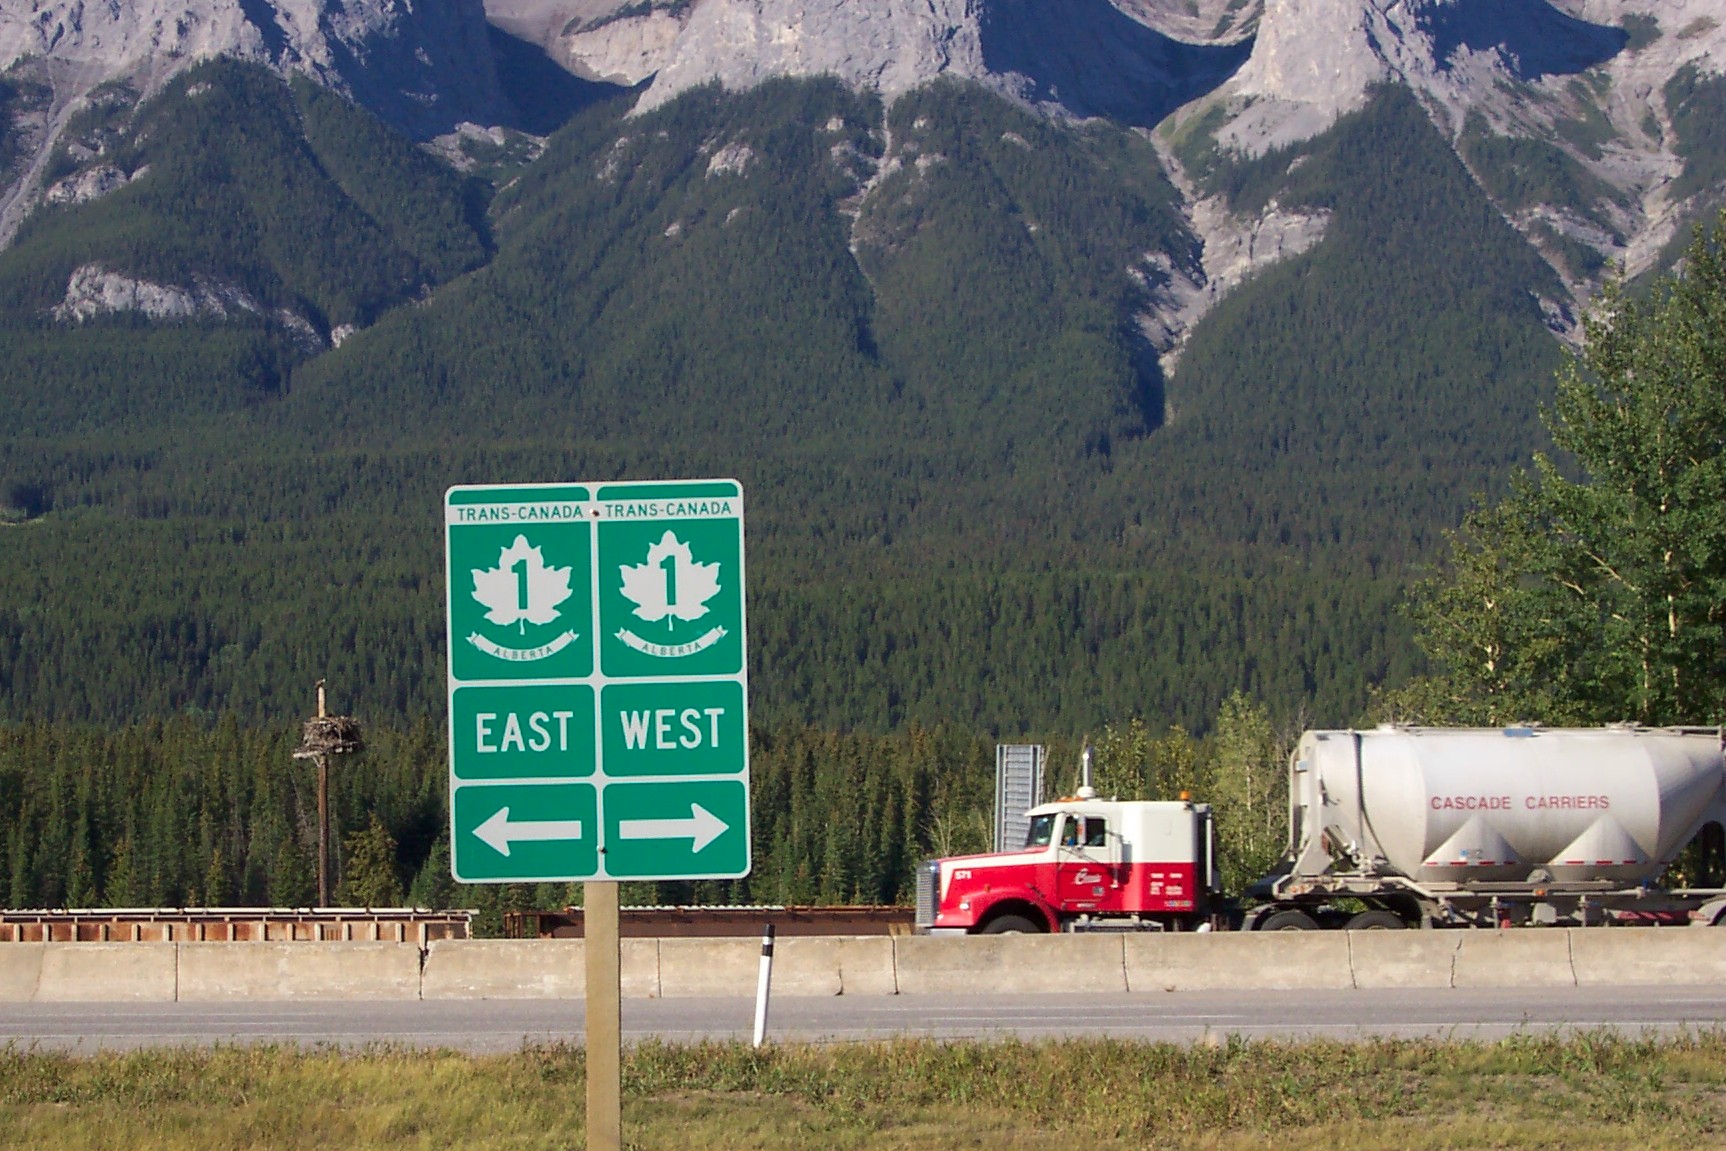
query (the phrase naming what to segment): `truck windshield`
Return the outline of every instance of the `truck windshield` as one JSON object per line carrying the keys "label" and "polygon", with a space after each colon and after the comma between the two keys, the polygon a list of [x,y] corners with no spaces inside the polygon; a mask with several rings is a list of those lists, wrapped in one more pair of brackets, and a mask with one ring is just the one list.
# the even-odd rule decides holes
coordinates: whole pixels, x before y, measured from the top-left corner
{"label": "truck windshield", "polygon": [[1057,816],[1053,814],[1044,814],[1031,817],[1029,824],[1025,846],[1027,848],[1037,848],[1049,846]]}

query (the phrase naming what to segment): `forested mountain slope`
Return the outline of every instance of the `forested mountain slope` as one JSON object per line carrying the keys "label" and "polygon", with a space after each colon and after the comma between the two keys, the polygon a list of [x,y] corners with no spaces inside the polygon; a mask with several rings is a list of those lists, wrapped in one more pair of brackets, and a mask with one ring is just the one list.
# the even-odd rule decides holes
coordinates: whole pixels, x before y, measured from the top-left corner
{"label": "forested mountain slope", "polygon": [[[146,104],[129,130],[141,177],[112,195],[46,212],[3,258],[16,266],[3,338],[16,348],[3,399],[22,418],[3,446],[11,519],[0,561],[0,689],[11,714],[111,720],[181,709],[291,715],[306,682],[324,675],[357,685],[359,709],[413,716],[441,708],[441,603],[434,512],[444,485],[530,477],[735,473],[750,489],[758,713],[868,729],[949,720],[1004,733],[1081,728],[1134,713],[1201,726],[1231,688],[1344,716],[1409,658],[1392,607],[1408,566],[1502,464],[1526,451],[1551,346],[1532,298],[1551,275],[1501,224],[1406,95],[1393,90],[1305,150],[1285,198],[1332,214],[1326,240],[1214,311],[1169,381],[1133,320],[1155,280],[1123,269],[1193,268],[1198,248],[1152,147],[1128,130],[1056,126],[972,86],[941,82],[884,108],[831,82],[781,82],[734,96],[706,88],[639,118],[617,104],[583,113],[492,201],[487,222],[462,213],[473,186],[411,177],[412,151],[390,164],[375,121],[326,122],[319,92],[223,64]],[[270,144],[262,178],[230,151],[212,214],[279,200],[336,214],[292,231],[342,235],[349,260],[318,263],[319,243],[198,248],[216,226],[196,196],[149,194],[191,164],[173,152],[177,123]],[[52,289],[87,263],[174,283],[172,260],[249,293],[260,309],[149,319],[133,311],[69,321]],[[112,366],[152,344],[178,376]],[[321,340],[298,339],[268,309],[294,310]],[[327,348],[320,337],[368,316],[376,321]],[[197,119],[212,99],[233,102],[218,124]],[[267,365],[246,378],[224,356]]]}
{"label": "forested mountain slope", "polygon": [[[1537,0],[1499,15],[1471,0],[1429,0],[1391,14],[1402,48],[1376,47],[1335,102],[1315,104],[1294,81],[1298,4],[1100,4],[1046,37],[1021,7],[839,7],[810,0],[720,0],[569,10],[545,0],[490,42],[523,66],[499,84],[546,123],[581,107],[549,138],[470,124],[427,149],[300,73],[312,50],[287,34],[254,65],[219,60],[146,82],[107,82],[73,109],[48,82],[70,58],[16,64],[6,91],[9,158],[29,161],[40,199],[0,257],[0,504],[0,714],[109,721],[188,708],[279,718],[320,675],[364,685],[359,709],[406,718],[440,709],[441,575],[428,517],[448,483],[544,477],[733,473],[749,486],[760,714],[850,728],[953,721],[1000,733],[1082,728],[1133,713],[1202,726],[1231,688],[1343,720],[1411,666],[1394,602],[1442,528],[1540,442],[1534,416],[1584,286],[1611,252],[1647,242],[1651,202],[1695,207],[1720,191],[1715,30],[1600,4],[1559,15]],[[770,77],[820,69],[815,38],[735,91],[676,78],[667,61],[710,62],[815,5],[832,27],[866,30],[840,79]],[[1072,88],[1091,33],[1125,20],[1179,93],[1201,96],[1150,132],[1109,91]],[[658,70],[544,84],[545,69],[652,42]],[[1626,136],[1618,87],[1663,78],[1656,120]],[[365,9],[382,46],[433,33]],[[930,55],[907,50],[943,11],[954,37]],[[1530,55],[1526,33],[1557,20],[1565,49]],[[1329,0],[1321,12],[1343,30],[1381,17]],[[234,17],[253,29],[293,22],[279,4]],[[1273,103],[1285,111],[1271,137],[1242,135]],[[1677,163],[1655,197],[1650,147]],[[1477,82],[1500,75],[1515,83],[1496,103]],[[602,82],[649,80],[652,100]]]}
{"label": "forested mountain slope", "polygon": [[[0,151],[16,233],[0,254],[0,793],[0,857],[11,902],[305,899],[305,780],[283,765],[283,744],[319,678],[372,730],[376,775],[341,794],[345,832],[376,814],[396,843],[395,874],[417,901],[451,899],[440,860],[444,607],[438,508],[450,483],[726,474],[747,487],[758,881],[705,898],[834,899],[902,896],[918,852],[977,842],[994,737],[1071,740],[1114,723],[1159,786],[1186,787],[1209,748],[1118,724],[1253,727],[1256,762],[1276,758],[1267,713],[1289,723],[1347,723],[1419,668],[1398,603],[1464,508],[1544,442],[1536,417],[1567,335],[1611,258],[1664,268],[1675,236],[1726,188],[1717,29],[1685,2],[1653,14],[1644,0],[1366,5],[1354,0],[1099,0],[1056,29],[1027,4],[825,0],[499,0],[521,19],[492,30],[498,121],[454,125],[405,115],[417,25],[367,3],[314,37],[290,18],[315,0],[220,6],[247,54],[200,63],[189,54],[110,76],[101,54],[18,59],[0,86]],[[699,82],[738,28],[749,45],[813,9],[860,38],[762,49],[731,87]],[[1376,43],[1334,98],[1306,100],[1287,69],[1321,14],[1339,51]],[[1086,46],[1101,35],[1154,78],[1138,103],[1091,69]],[[360,42],[396,62],[365,87],[366,59],[317,47]],[[1529,55],[1519,33],[1552,25],[1568,48]]]}

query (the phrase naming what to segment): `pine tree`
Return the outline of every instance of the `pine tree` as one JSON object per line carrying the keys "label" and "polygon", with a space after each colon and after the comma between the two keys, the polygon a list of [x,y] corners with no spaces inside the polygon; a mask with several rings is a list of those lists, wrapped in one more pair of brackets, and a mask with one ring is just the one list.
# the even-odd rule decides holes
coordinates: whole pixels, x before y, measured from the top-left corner
{"label": "pine tree", "polygon": [[337,899],[345,905],[367,907],[392,907],[402,905],[403,895],[397,868],[395,839],[374,812],[365,829],[349,834],[344,841],[344,869]]}

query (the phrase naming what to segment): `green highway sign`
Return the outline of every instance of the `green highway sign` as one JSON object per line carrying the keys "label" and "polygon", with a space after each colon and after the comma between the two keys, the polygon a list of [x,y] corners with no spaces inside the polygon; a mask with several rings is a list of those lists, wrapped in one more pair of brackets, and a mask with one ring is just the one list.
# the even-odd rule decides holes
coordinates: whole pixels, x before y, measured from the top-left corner
{"label": "green highway sign", "polygon": [[445,494],[452,874],[460,882],[551,882],[583,880],[737,878],[749,873],[750,858],[742,490],[734,480],[461,486]]}

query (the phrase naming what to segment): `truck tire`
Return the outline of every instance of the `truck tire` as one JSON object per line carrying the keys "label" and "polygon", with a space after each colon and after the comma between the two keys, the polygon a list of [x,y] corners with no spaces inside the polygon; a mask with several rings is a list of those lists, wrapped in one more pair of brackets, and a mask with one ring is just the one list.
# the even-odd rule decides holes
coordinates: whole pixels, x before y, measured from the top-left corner
{"label": "truck tire", "polygon": [[1258,931],[1309,931],[1318,929],[1317,923],[1304,912],[1291,908],[1273,912],[1262,919],[1258,927]]}
{"label": "truck tire", "polygon": [[1405,929],[1407,925],[1397,914],[1386,910],[1376,909],[1359,913],[1350,918],[1345,925],[1345,930],[1352,931],[1377,930],[1396,930]]}
{"label": "truck tire", "polygon": [[1016,915],[1002,915],[988,922],[981,930],[981,934],[1026,934],[1041,933],[1040,929],[1029,919]]}

